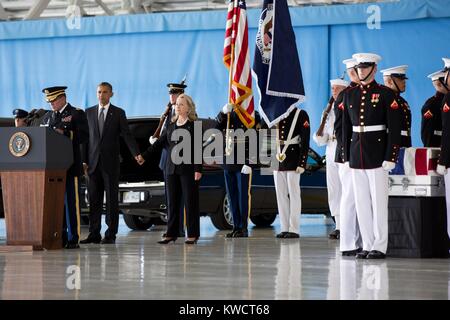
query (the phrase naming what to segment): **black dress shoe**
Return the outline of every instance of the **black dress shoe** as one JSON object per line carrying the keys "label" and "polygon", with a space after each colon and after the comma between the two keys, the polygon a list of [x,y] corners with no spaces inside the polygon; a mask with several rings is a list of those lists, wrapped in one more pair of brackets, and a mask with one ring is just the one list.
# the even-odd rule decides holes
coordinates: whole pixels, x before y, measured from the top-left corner
{"label": "black dress shoe", "polygon": [[233,238],[247,238],[248,236],[248,231],[244,230],[239,230],[234,233]]}
{"label": "black dress shoe", "polygon": [[331,233],[329,235],[329,239],[334,239],[336,240],[340,238],[340,230],[337,229],[335,230]]}
{"label": "black dress shoe", "polygon": [[81,244],[88,244],[92,243],[99,244],[101,241],[102,240],[100,235],[95,235],[89,234],[87,238],[83,240],[80,241]]}
{"label": "black dress shoe", "polygon": [[166,238],[164,239],[159,241],[156,243],[163,244],[168,244],[173,241],[175,244],[175,241],[178,239],[176,238]]}
{"label": "black dress shoe", "polygon": [[282,232],[278,234],[277,233],[276,238],[284,238],[287,233],[288,235],[288,232]]}
{"label": "black dress shoe", "polygon": [[372,252],[371,250],[367,256],[367,259],[385,259],[386,257],[386,255],[385,254],[381,252],[376,250],[372,250]]}
{"label": "black dress shoe", "polygon": [[285,240],[287,238],[293,238],[291,239],[295,238],[299,238],[300,237],[299,234],[291,232],[289,232],[284,236]]}
{"label": "black dress shoe", "polygon": [[103,244],[115,244],[115,239],[107,237],[106,237],[102,239],[100,243]]}
{"label": "black dress shoe", "polygon": [[228,238],[233,238],[235,233],[239,230],[232,230],[231,232],[226,234],[225,237]]}
{"label": "black dress shoe", "polygon": [[196,237],[192,240],[188,240],[190,239],[185,240],[185,244],[191,244],[189,245],[193,244],[196,244],[198,239],[198,237]]}
{"label": "black dress shoe", "polygon": [[68,242],[65,247],[67,249],[77,249],[81,247],[79,245],[78,242],[75,242],[69,241]]}
{"label": "black dress shoe", "polygon": [[365,250],[362,250],[362,251],[356,254],[356,258],[359,259],[366,259],[368,254],[369,254],[369,251]]}
{"label": "black dress shoe", "polygon": [[342,256],[354,256],[362,251],[362,249],[361,248],[357,248],[359,249],[344,251],[342,251]]}

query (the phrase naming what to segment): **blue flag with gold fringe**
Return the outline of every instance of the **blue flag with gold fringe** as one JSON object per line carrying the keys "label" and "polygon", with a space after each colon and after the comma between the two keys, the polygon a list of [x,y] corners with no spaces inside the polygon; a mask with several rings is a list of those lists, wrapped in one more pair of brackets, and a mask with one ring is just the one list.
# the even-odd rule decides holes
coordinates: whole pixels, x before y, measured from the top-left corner
{"label": "blue flag with gold fringe", "polygon": [[256,38],[256,45],[253,69],[253,75],[256,79],[260,97],[260,113],[269,127],[275,125],[281,120],[287,117],[291,111],[304,101],[305,97],[301,67],[287,2],[286,0],[265,0],[260,18],[258,30]]}

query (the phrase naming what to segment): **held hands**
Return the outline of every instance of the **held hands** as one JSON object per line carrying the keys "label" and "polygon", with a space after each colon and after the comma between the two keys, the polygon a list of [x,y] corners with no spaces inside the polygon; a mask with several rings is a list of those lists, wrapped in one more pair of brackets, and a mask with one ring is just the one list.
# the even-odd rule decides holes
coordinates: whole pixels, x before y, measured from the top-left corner
{"label": "held hands", "polygon": [[436,171],[439,175],[443,175],[447,174],[447,169],[444,165],[438,164],[437,167]]}
{"label": "held hands", "polygon": [[252,168],[246,165],[243,165],[242,170],[241,168],[241,173],[244,174],[251,174],[252,172]]}
{"label": "held hands", "polygon": [[296,173],[297,173],[301,174],[305,172],[305,169],[302,167],[297,167],[296,169]]}
{"label": "held hands", "polygon": [[139,155],[135,156],[135,159],[139,165],[143,165],[145,161],[145,160],[140,153]]}
{"label": "held hands", "polygon": [[233,109],[233,105],[229,103],[228,103],[224,105],[222,109],[222,111],[225,115],[226,114],[230,113]]}
{"label": "held hands", "polygon": [[61,129],[57,128],[53,129],[58,133],[60,134],[64,134],[64,131]]}
{"label": "held hands", "polygon": [[195,173],[194,177],[195,181],[199,181],[201,179],[202,175],[203,174],[199,172],[195,172]]}
{"label": "held hands", "polygon": [[83,163],[83,171],[85,176],[88,176],[88,165],[85,163]]}
{"label": "held hands", "polygon": [[382,167],[384,170],[389,172],[390,171],[395,168],[395,162],[385,161],[384,162],[383,160]]}

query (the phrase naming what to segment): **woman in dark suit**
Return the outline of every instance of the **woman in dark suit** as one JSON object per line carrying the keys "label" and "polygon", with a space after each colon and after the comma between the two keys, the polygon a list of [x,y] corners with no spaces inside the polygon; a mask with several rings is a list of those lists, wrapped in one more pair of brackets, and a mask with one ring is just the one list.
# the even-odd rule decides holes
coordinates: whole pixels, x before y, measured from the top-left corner
{"label": "woman in dark suit", "polygon": [[153,150],[160,149],[164,146],[168,151],[168,156],[165,164],[168,202],[168,223],[166,235],[159,243],[166,244],[176,240],[179,233],[180,209],[180,202],[178,199],[183,198],[186,214],[188,239],[184,242],[187,244],[195,244],[200,235],[200,224],[199,205],[198,182],[202,175],[202,156],[195,164],[194,157],[195,152],[194,145],[194,122],[197,118],[194,101],[188,95],[182,94],[177,98],[175,109],[175,114],[166,130],[162,134],[159,139],[150,137],[150,146],[147,151],[143,153],[144,159],[148,159]]}

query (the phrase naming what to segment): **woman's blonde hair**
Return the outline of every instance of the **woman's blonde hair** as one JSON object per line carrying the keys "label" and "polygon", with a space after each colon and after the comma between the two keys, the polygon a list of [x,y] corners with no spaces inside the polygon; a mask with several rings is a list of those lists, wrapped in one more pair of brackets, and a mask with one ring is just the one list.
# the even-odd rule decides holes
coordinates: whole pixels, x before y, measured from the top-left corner
{"label": "woman's blonde hair", "polygon": [[[195,103],[193,101],[191,97],[185,94],[180,94],[177,98],[177,100],[181,98],[184,98],[186,101],[189,108],[188,115],[189,122],[190,121],[194,121],[198,119],[198,117],[196,111]],[[175,114],[172,118],[172,122],[176,122],[178,118],[178,115]]]}

